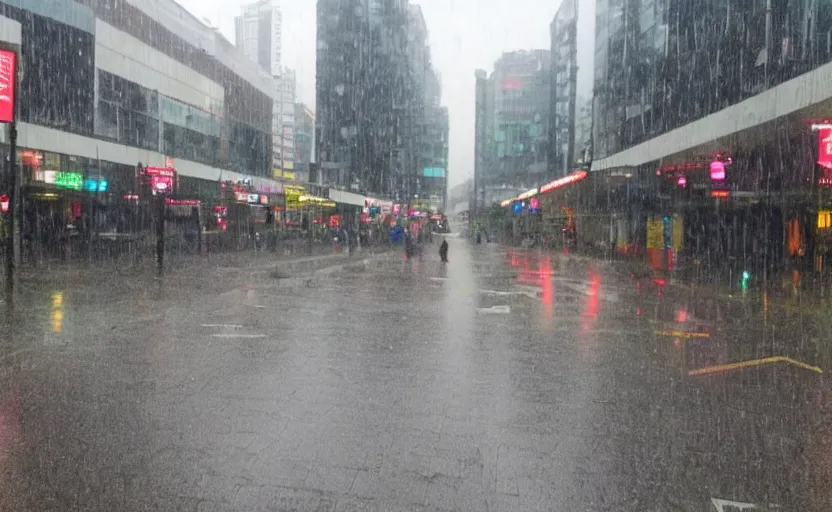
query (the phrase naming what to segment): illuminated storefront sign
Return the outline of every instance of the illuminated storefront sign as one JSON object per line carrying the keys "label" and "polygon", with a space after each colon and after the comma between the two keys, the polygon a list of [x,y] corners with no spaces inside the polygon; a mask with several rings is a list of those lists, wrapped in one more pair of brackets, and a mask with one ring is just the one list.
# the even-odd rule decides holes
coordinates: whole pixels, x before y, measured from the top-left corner
{"label": "illuminated storefront sign", "polygon": [[285,185],[284,190],[285,200],[287,209],[297,209],[301,206],[300,203],[300,197],[306,192],[305,188],[301,187]]}
{"label": "illuminated storefront sign", "polygon": [[822,127],[817,130],[818,134],[818,158],[817,163],[826,169],[832,169],[832,127]]}
{"label": "illuminated storefront sign", "polygon": [[87,179],[84,183],[84,190],[91,192],[106,192],[108,187],[108,181],[104,179],[99,180],[91,179]]}
{"label": "illuminated storefront sign", "polygon": [[524,200],[532,197],[538,194],[539,193],[539,189],[537,188],[533,188],[519,195],[517,199],[522,200]]}
{"label": "illuminated storefront sign", "polygon": [[243,192],[236,192],[235,195],[235,200],[240,203],[255,204],[268,204],[268,196],[266,195],[255,194]]}
{"label": "illuminated storefront sign", "polygon": [[587,172],[582,170],[578,170],[567,176],[557,179],[542,186],[539,190],[539,194],[545,194],[552,191],[577,182],[586,178]]}
{"label": "illuminated storefront sign", "polygon": [[145,167],[145,173],[149,178],[152,194],[164,194],[172,192],[174,180],[176,172],[175,169],[168,167],[164,168],[156,167]]}
{"label": "illuminated storefront sign", "polygon": [[[54,175],[54,180],[53,185],[74,190],[82,190],[83,178],[82,173],[74,172],[56,172]],[[50,182],[45,180],[48,184]]]}
{"label": "illuminated storefront sign", "polygon": [[717,160],[710,163],[710,173],[712,181],[721,181],[725,180],[726,176],[725,169],[725,163],[721,161]]}
{"label": "illuminated storefront sign", "polygon": [[303,195],[298,198],[299,203],[309,205],[313,205],[317,206],[333,208],[336,206],[334,202],[325,198],[318,197],[314,196],[309,196]]}
{"label": "illuminated storefront sign", "polygon": [[17,70],[16,61],[17,54],[13,51],[4,49],[0,51],[0,123],[12,123],[14,120],[14,110],[17,78],[16,74]]}

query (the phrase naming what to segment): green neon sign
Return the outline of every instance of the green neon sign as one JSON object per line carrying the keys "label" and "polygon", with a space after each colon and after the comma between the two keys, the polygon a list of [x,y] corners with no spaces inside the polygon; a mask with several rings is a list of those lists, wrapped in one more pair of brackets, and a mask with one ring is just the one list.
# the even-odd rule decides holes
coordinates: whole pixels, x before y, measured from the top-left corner
{"label": "green neon sign", "polygon": [[81,173],[73,172],[56,172],[54,185],[75,190],[81,190],[83,183],[83,177]]}

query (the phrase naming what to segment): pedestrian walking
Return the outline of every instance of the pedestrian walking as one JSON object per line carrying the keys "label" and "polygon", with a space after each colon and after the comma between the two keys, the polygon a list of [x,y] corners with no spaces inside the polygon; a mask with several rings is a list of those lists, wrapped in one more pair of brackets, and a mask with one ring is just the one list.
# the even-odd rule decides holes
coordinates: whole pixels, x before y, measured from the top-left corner
{"label": "pedestrian walking", "polygon": [[449,247],[447,241],[443,237],[443,240],[440,246],[439,251],[440,258],[443,263],[448,263],[448,249]]}

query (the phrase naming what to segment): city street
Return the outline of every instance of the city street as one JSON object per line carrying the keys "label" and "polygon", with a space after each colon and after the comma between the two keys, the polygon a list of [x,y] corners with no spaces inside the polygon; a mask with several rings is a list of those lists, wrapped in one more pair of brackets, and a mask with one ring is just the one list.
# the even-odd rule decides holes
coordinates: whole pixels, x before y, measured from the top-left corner
{"label": "city street", "polygon": [[281,275],[258,268],[181,269],[158,282],[150,276],[79,273],[73,278],[38,282],[20,292],[17,317],[0,324],[5,331],[0,349],[0,510],[201,511],[225,510],[322,511],[734,511],[729,502],[756,504],[759,510],[832,510],[832,432],[827,377],[831,362],[827,325],[815,315],[750,301],[698,296],[651,276],[632,275],[615,266],[562,255],[518,251],[449,237],[450,264],[441,264],[434,245],[422,258],[407,262],[399,251],[313,274]]}

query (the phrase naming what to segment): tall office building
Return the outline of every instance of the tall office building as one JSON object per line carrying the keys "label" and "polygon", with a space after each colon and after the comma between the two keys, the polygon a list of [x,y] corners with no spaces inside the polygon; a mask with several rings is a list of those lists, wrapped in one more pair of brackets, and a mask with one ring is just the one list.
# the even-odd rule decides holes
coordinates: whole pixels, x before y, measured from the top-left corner
{"label": "tall office building", "polygon": [[295,103],[295,131],[294,135],[295,147],[295,175],[299,181],[309,181],[309,174],[310,164],[314,162],[315,142],[314,138],[315,134],[314,126],[315,122],[315,114],[308,106],[302,103]]}
{"label": "tall office building", "polygon": [[281,171],[293,173],[295,158],[295,111],[296,89],[296,76],[295,71],[288,68],[283,68],[281,76],[276,78],[278,85],[278,94],[275,100],[275,108],[277,112],[276,124],[280,129],[275,142],[276,152],[279,156],[278,162],[281,162]]}
{"label": "tall office building", "polygon": [[591,0],[563,0],[550,26],[551,46],[551,79],[549,121],[549,144],[548,171],[553,177],[566,175],[576,166],[585,165],[590,157],[591,129],[591,116],[587,118],[586,113],[591,111],[594,65],[595,2]]}
{"label": "tall office building", "polygon": [[548,148],[548,124],[550,93],[550,70],[551,60],[549,50],[505,52],[495,64],[490,83],[494,93],[493,112],[493,137],[496,165],[492,170],[493,174],[510,181],[515,178],[526,179],[528,175],[540,175],[545,173]]}
{"label": "tall office building", "polygon": [[359,4],[355,9],[344,9],[340,0],[319,0],[317,4],[317,40],[316,123],[319,177],[322,181],[356,190],[393,197],[408,194],[412,175],[406,168],[408,157],[406,153],[408,117],[413,100],[408,47],[408,32],[409,13],[407,0],[376,0]]}
{"label": "tall office building", "polygon": [[280,75],[281,65],[282,15],[280,9],[269,0],[260,0],[256,2],[245,4],[241,7],[241,15],[235,18],[236,45],[244,55],[274,76]]}

